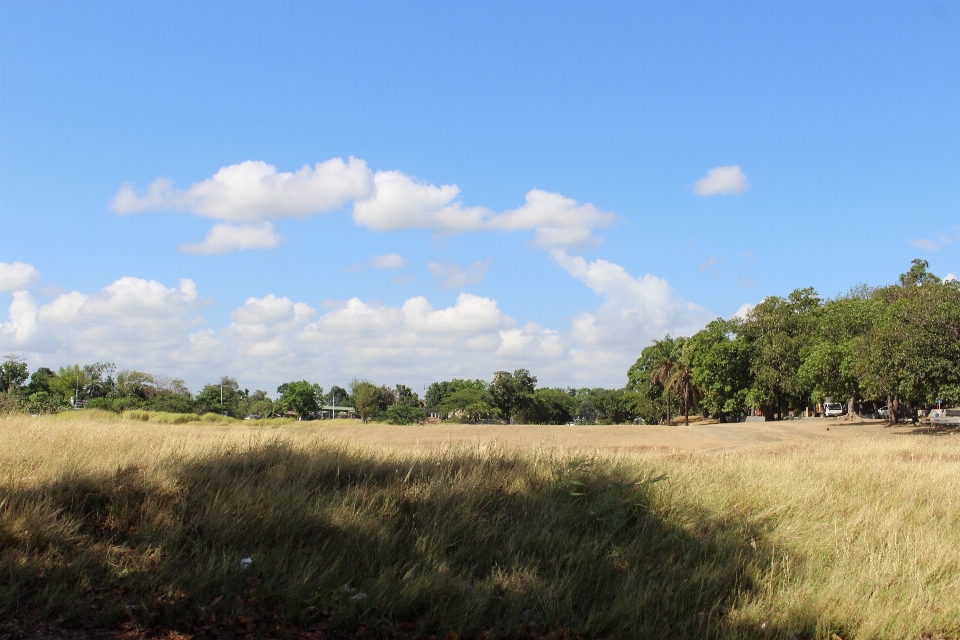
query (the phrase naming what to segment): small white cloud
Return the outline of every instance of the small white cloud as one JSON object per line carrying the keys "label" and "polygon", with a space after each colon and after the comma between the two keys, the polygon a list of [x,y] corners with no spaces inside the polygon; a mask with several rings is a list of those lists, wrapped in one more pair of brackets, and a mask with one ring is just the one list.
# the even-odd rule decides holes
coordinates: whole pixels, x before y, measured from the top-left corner
{"label": "small white cloud", "polygon": [[709,170],[706,176],[697,181],[694,187],[694,192],[699,195],[704,196],[723,194],[745,193],[750,187],[746,176],[738,165],[716,167]]}
{"label": "small white cloud", "polygon": [[950,273],[945,276],[944,281],[953,281],[957,280],[956,274]]}
{"label": "small white cloud", "polygon": [[220,255],[242,249],[261,249],[274,248],[282,241],[283,237],[275,233],[273,225],[269,222],[265,222],[259,225],[224,223],[220,223],[211,228],[203,241],[183,245],[179,248],[184,252],[203,255],[216,254]]}
{"label": "small white cloud", "polygon": [[698,269],[701,272],[703,272],[717,264],[717,258],[714,256],[708,260],[700,263]]}
{"label": "small white cloud", "polygon": [[737,310],[733,317],[745,320],[756,305],[749,303],[743,303]]}
{"label": "small white cloud", "polygon": [[372,256],[370,259],[371,264],[376,268],[381,269],[395,269],[403,267],[407,264],[407,260],[397,253],[391,253],[386,255],[376,256]]}
{"label": "small white cloud", "polygon": [[311,166],[307,165],[295,172],[278,172],[275,166],[259,161],[247,161],[224,167],[211,177],[184,190],[176,190],[170,181],[162,178],[155,180],[143,195],[138,195],[131,184],[123,185],[111,202],[111,208],[120,214],[135,213],[151,210],[186,210],[199,215],[227,221],[251,223],[282,217],[302,217],[339,208],[350,200],[369,197],[373,189],[373,175],[363,161],[352,157],[346,162],[339,157]]}
{"label": "small white cloud", "polygon": [[909,244],[919,249],[932,252],[940,250],[940,244],[933,240],[926,238],[915,238],[908,241]]}
{"label": "small white cloud", "polygon": [[592,204],[581,204],[570,198],[554,193],[533,189],[527,193],[525,205],[492,218],[489,222],[490,228],[509,230],[535,229],[534,244],[542,248],[591,247],[598,245],[601,240],[593,235],[593,229],[607,227],[617,219],[614,214],[600,211]]}
{"label": "small white cloud", "polygon": [[482,262],[478,260],[465,268],[455,264],[434,262],[428,263],[428,267],[435,278],[443,289],[459,288],[469,284],[478,284],[482,281],[492,261],[490,258]]}
{"label": "small white cloud", "polygon": [[5,292],[20,291],[29,289],[30,285],[37,281],[40,277],[40,273],[36,268],[29,264],[20,261],[9,264],[5,262],[0,262],[0,291]]}

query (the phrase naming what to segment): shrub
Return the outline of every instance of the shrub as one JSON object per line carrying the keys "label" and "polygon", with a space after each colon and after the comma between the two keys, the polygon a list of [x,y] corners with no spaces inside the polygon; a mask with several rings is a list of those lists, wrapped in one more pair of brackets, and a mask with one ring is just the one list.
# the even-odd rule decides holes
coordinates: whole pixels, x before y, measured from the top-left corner
{"label": "shrub", "polygon": [[416,407],[393,405],[386,410],[384,417],[388,423],[396,425],[405,425],[414,424],[424,420],[426,416],[422,410]]}

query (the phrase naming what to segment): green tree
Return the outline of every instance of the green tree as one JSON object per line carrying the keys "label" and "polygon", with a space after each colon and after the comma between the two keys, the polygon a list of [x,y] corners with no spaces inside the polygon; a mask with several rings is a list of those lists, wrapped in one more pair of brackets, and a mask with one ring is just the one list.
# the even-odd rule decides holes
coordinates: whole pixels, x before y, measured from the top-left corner
{"label": "green tree", "polygon": [[876,295],[884,306],[872,331],[861,340],[857,365],[865,386],[876,396],[887,396],[893,422],[899,419],[901,403],[906,403],[913,411],[920,403],[932,403],[944,389],[949,390],[960,383],[960,286],[954,281],[944,283],[926,271],[926,262],[915,260],[910,271],[901,276],[899,286],[878,290]]}
{"label": "green tree", "polygon": [[300,418],[320,412],[323,395],[323,388],[304,380],[281,384],[277,390],[280,396],[275,404],[280,410],[293,410]]}
{"label": "green tree", "polygon": [[395,404],[387,408],[385,414],[385,418],[388,423],[398,425],[406,425],[418,423],[425,419],[425,415],[423,411],[417,407],[408,405]]}
{"label": "green tree", "polygon": [[3,363],[0,366],[0,391],[7,392],[19,391],[21,387],[29,378],[29,373],[26,360],[18,356],[10,354],[6,356]]}
{"label": "green tree", "polygon": [[666,382],[667,391],[673,390],[683,398],[684,414],[685,425],[689,425],[689,415],[691,403],[699,399],[701,393],[694,381],[694,372],[692,364],[691,351],[688,347],[685,342],[673,367],[669,378]]}
{"label": "green tree", "polygon": [[742,328],[741,334],[750,346],[750,354],[752,385],[747,397],[751,406],[761,407],[767,420],[773,419],[775,414],[783,415],[786,408],[800,402],[801,389],[796,377],[801,363],[801,352],[811,341],[815,332],[821,308],[821,300],[812,288],[794,290],[786,299],[774,296],[769,297],[757,304],[749,314]]}
{"label": "green tree", "polygon": [[527,406],[533,401],[537,382],[537,378],[531,375],[527,369],[516,369],[512,375],[506,375],[496,378],[490,386],[490,398],[493,404],[498,410],[501,416],[509,422],[517,414],[522,413]]}
{"label": "green tree", "polygon": [[228,415],[234,417],[239,417],[239,407],[246,394],[240,388],[236,379],[228,376],[223,376],[219,382],[206,385],[196,397],[195,403],[199,412],[204,413],[210,412]]}
{"label": "green tree", "polygon": [[565,424],[573,420],[573,413],[575,406],[575,402],[572,396],[566,391],[562,389],[546,388],[536,389],[533,399],[522,409],[516,415],[516,421],[520,423],[545,424],[556,425]]}
{"label": "green tree", "polygon": [[812,340],[801,351],[801,364],[797,372],[797,381],[801,390],[817,403],[828,397],[848,399],[848,415],[853,415],[857,399],[863,397],[864,391],[856,363],[857,354],[861,351],[863,338],[873,330],[878,314],[879,306],[873,296],[873,290],[863,286],[852,288],[850,293],[827,302],[821,310]]}
{"label": "green tree", "polygon": [[740,325],[740,320],[716,319],[688,340],[685,345],[689,351],[693,373],[692,381],[702,394],[700,403],[707,414],[718,418],[722,423],[730,416],[745,413],[747,393],[751,383],[750,374],[749,345],[737,335]]}
{"label": "green tree", "polygon": [[27,387],[27,393],[30,394],[43,392],[56,394],[55,381],[56,373],[47,367],[40,367],[31,375],[29,383]]}
{"label": "green tree", "polygon": [[381,397],[380,388],[375,385],[371,382],[366,380],[354,379],[350,384],[350,395],[352,399],[354,409],[363,421],[366,422],[379,411]]}
{"label": "green tree", "polygon": [[395,398],[395,404],[406,407],[419,407],[419,395],[406,385],[401,384],[397,384],[394,392]]}

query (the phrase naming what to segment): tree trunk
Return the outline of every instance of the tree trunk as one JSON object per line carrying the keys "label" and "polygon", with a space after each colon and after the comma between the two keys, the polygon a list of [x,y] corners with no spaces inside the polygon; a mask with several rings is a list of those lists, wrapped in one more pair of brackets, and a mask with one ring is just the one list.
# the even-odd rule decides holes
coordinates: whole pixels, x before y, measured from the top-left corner
{"label": "tree trunk", "polygon": [[689,426],[689,399],[690,391],[688,386],[685,390],[684,399],[685,424],[685,426]]}
{"label": "tree trunk", "polygon": [[899,421],[899,402],[896,398],[892,398],[888,395],[888,421],[892,424],[897,424]]}
{"label": "tree trunk", "polygon": [[667,397],[666,420],[666,425],[671,427],[671,412],[670,391],[667,387]]}
{"label": "tree trunk", "polygon": [[848,407],[847,418],[852,419],[855,414],[855,396],[851,396],[848,401]]}

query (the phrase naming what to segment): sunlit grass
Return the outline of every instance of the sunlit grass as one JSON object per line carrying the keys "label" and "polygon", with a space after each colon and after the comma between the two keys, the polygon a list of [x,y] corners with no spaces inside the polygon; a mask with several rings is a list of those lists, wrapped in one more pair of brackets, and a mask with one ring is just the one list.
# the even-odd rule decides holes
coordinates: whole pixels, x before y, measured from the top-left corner
{"label": "sunlit grass", "polygon": [[[957,634],[960,629],[960,438],[946,436],[816,441],[726,455],[653,453],[615,456],[593,451],[513,450],[493,446],[451,447],[418,453],[377,450],[326,439],[294,422],[258,427],[249,423],[168,424],[88,411],[65,418],[8,417],[0,421],[0,617],[64,617],[65,626],[91,619],[108,628],[134,610],[139,625],[159,622],[174,627],[241,617],[307,626],[323,621],[332,629],[353,630],[359,622],[389,632],[511,635],[525,628],[574,631],[585,636],[666,637],[900,638]],[[239,568],[245,557],[254,559],[249,570]]]}

